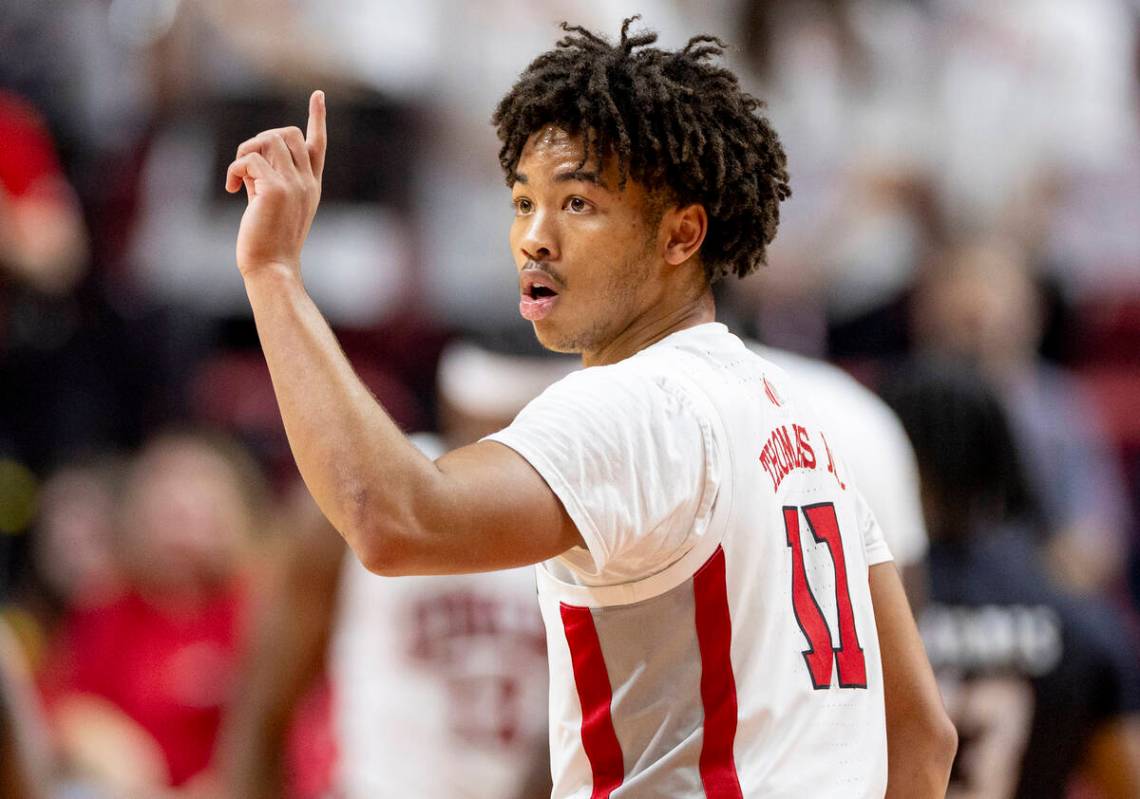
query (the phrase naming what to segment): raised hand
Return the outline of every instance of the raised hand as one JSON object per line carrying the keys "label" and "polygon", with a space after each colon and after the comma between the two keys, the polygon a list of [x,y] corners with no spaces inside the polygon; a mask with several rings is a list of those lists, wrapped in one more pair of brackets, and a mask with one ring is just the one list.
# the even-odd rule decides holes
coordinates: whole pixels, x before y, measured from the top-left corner
{"label": "raised hand", "polygon": [[299,275],[301,251],[319,202],[327,142],[325,97],[322,91],[315,91],[310,98],[307,130],[305,134],[295,127],[279,128],[265,131],[241,144],[227,172],[225,189],[232,194],[244,186],[247,192],[248,204],[239,228],[236,251],[238,267],[244,278],[263,268],[285,268]]}

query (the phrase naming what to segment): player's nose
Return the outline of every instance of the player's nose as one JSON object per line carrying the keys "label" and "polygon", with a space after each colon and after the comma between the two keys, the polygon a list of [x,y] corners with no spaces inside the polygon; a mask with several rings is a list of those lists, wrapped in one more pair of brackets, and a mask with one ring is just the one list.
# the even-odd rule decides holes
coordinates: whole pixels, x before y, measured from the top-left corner
{"label": "player's nose", "polygon": [[518,243],[518,247],[527,260],[538,262],[553,260],[557,260],[560,254],[558,244],[557,232],[547,214],[539,212],[532,215],[528,220]]}

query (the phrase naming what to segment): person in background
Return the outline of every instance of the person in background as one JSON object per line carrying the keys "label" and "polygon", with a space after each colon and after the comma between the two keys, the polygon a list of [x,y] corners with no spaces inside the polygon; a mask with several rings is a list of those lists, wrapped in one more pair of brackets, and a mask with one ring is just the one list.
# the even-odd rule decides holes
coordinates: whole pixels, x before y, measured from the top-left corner
{"label": "person in background", "polygon": [[[480,574],[388,579],[370,573],[353,557],[301,487],[292,502],[295,533],[278,566],[241,673],[237,701],[226,718],[220,740],[218,782],[223,796],[246,799],[283,796],[289,779],[283,757],[290,722],[306,689],[325,667],[332,678],[335,742],[339,757],[335,779],[335,794],[350,799],[414,796],[423,799],[533,799],[550,794],[549,765],[545,755],[546,658],[542,622],[534,603],[535,581],[532,569],[521,568]],[[508,423],[532,398],[576,366],[574,361],[512,348],[506,354],[468,340],[457,340],[444,351],[438,370],[441,436],[418,434],[412,440],[431,457],[476,440]]]}
{"label": "person in background", "polygon": [[119,522],[118,548],[125,580],[122,595],[100,606],[73,612],[46,662],[42,682],[60,748],[72,772],[123,794],[159,795],[165,788],[184,786],[207,768],[223,708],[230,698],[247,601],[243,570],[254,527],[260,523],[260,475],[242,451],[224,439],[183,432],[162,435],[149,442],[131,465],[126,478]]}
{"label": "person in background", "polygon": [[53,142],[42,120],[33,108],[16,96],[0,91],[0,139],[5,143],[0,155],[0,272],[35,292],[51,295],[65,294],[75,286],[85,270],[87,254],[87,237],[74,191],[62,173]]}
{"label": "person in background", "polygon": [[1094,788],[1103,799],[1132,799],[1140,794],[1140,661],[1127,624],[1111,607],[1091,598],[1078,598],[1051,580],[1038,554],[1031,489],[1022,472],[1021,452],[1000,398],[981,373],[960,364],[935,360],[919,362],[900,374],[883,390],[913,441],[922,480],[923,505],[931,540],[929,556],[930,603],[922,616],[922,632],[949,711],[959,730],[960,745],[947,797],[1015,797],[1019,799],[1064,799],[1075,778]]}
{"label": "person in background", "polygon": [[115,459],[108,457],[68,464],[51,475],[43,485],[38,499],[41,510],[37,527],[35,560],[43,581],[59,602],[68,606],[94,606],[106,602],[119,592],[122,579],[120,566],[115,550],[115,515],[119,499],[122,465]]}
{"label": "person in background", "polygon": [[30,531],[31,569],[15,567],[9,593],[11,600],[2,607],[2,616],[14,643],[19,646],[18,658],[32,674],[39,674],[50,648],[66,621],[85,609],[95,609],[112,600],[122,588],[122,577],[114,542],[119,464],[110,457],[68,463],[50,475],[36,493],[37,517]]}
{"label": "person in background", "polygon": [[918,350],[974,364],[984,372],[1006,405],[1025,471],[1043,515],[1042,537],[1049,550],[1051,567],[1074,589],[1085,592],[1104,591],[1119,579],[1125,559],[1130,514],[1119,466],[1111,452],[1094,407],[1069,372],[1045,362],[1037,352],[1042,330],[1042,303],[1031,274],[1026,251],[1010,240],[983,238],[962,243],[936,258],[918,285],[913,301],[912,318]]}
{"label": "person in background", "polygon": [[82,348],[80,312],[73,296],[88,267],[88,238],[76,194],[61,168],[52,136],[37,110],[23,99],[0,89],[0,228],[0,386],[0,441],[9,442],[18,460],[37,473],[55,466],[57,457],[68,454],[94,438],[101,425],[83,390],[89,387],[90,369],[76,368],[75,355]]}

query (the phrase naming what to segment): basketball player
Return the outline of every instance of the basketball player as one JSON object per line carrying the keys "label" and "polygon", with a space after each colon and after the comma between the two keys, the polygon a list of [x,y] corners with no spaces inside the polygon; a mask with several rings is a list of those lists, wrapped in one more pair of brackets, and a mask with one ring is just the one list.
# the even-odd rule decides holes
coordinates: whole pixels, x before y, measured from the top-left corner
{"label": "basketball player", "polygon": [[785,159],[777,137],[732,73],[712,61],[723,45],[704,35],[674,53],[652,48],[655,33],[629,34],[629,19],[616,46],[578,27],[531,64],[494,113],[515,211],[509,238],[520,287],[520,310],[548,349],[580,353],[585,368],[550,387],[501,432],[432,461],[411,445],[358,380],[301,281],[300,252],[319,200],[326,145],[324,96],[314,92],[307,135],[292,127],[267,131],[241,145],[226,178],[230,192],[245,186],[249,201],[238,236],[237,256],[298,468],[323,511],[369,570],[388,575],[481,571],[535,563],[551,673],[550,732],[555,796],[873,797],[888,791],[888,728],[892,751],[889,793],[906,797],[941,796],[956,743],[882,534],[840,459],[829,452],[826,421],[816,418],[782,370],[752,354],[716,320],[710,283],[728,274],[746,275],[760,264],[777,227],[779,202],[789,194]]}

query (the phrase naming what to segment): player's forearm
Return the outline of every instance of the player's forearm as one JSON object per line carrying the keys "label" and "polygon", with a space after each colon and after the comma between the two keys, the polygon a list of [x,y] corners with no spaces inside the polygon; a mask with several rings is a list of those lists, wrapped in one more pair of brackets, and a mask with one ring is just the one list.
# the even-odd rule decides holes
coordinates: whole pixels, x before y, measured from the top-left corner
{"label": "player's forearm", "polygon": [[287,269],[266,268],[247,275],[246,287],[292,452],[305,483],[321,509],[366,566],[383,559],[384,530],[410,530],[416,518],[416,501],[425,495],[425,486],[438,476],[438,470],[407,439],[358,378],[338,344],[333,333],[295,274]]}

